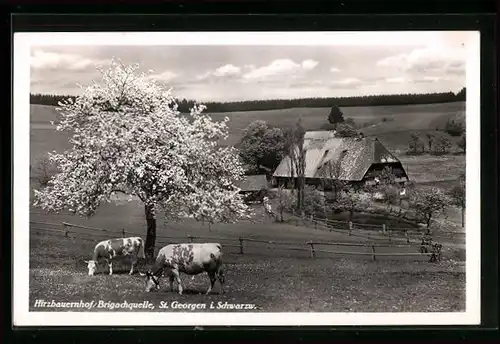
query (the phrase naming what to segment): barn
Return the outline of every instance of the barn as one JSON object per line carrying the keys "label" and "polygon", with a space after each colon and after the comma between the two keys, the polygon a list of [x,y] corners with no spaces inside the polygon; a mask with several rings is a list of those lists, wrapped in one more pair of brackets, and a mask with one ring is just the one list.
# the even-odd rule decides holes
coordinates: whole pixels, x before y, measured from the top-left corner
{"label": "barn", "polygon": [[[396,182],[403,186],[408,179],[407,174],[398,158],[393,154],[376,138],[359,136],[355,137],[335,137],[335,133],[331,131],[307,131],[304,137],[304,146],[305,156],[304,163],[305,167],[304,179],[306,184],[325,187],[329,180],[340,180],[352,185],[360,186],[377,182],[377,177],[387,165],[391,168],[396,177]],[[296,168],[292,166],[290,157],[286,156],[280,163],[273,174],[273,183],[277,185],[286,185],[290,187],[296,186],[297,176]]]}
{"label": "barn", "polygon": [[268,186],[268,182],[265,174],[260,175],[247,175],[239,182],[238,187],[241,189],[239,193],[243,195],[245,202],[250,203],[258,202],[257,203],[262,202],[263,197],[267,194]]}

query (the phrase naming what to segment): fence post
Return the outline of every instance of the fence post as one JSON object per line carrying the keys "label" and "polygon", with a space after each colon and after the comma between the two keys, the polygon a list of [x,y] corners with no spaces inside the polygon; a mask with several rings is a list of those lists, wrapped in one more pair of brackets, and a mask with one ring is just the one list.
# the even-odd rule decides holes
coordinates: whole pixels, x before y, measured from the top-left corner
{"label": "fence post", "polygon": [[238,238],[240,245],[240,254],[243,254],[243,238]]}
{"label": "fence post", "polygon": [[371,245],[372,251],[372,258],[375,262],[376,258],[375,253],[375,248],[374,244]]}
{"label": "fence post", "polygon": [[307,245],[308,243],[311,247],[310,251],[311,255],[311,258],[315,258],[315,251],[313,242],[307,242]]}
{"label": "fence post", "polygon": [[312,215],[312,219],[314,226],[315,230],[317,227],[317,222],[315,221],[317,221],[314,217],[314,215]]}
{"label": "fence post", "polygon": [[408,245],[410,242],[410,240],[408,235],[408,231],[406,229],[405,231],[405,235],[407,243]]}
{"label": "fence post", "polygon": [[386,234],[386,224],[382,224],[382,228],[383,234]]}
{"label": "fence post", "polygon": [[125,229],[122,229],[122,238],[126,237],[125,236]]}
{"label": "fence post", "polygon": [[353,228],[353,224],[352,221],[349,221],[348,226],[349,235],[350,237]]}

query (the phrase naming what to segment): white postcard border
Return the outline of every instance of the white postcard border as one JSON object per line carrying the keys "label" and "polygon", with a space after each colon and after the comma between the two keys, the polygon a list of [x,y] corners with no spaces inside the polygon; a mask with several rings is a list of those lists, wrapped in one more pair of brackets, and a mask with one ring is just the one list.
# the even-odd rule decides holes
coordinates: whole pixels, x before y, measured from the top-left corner
{"label": "white postcard border", "polygon": [[30,122],[29,118],[30,60],[30,48],[34,45],[247,45],[388,45],[388,43],[402,45],[428,42],[436,32],[428,31],[382,32],[173,32],[169,33],[149,32],[107,33],[14,33],[14,140],[13,199],[14,203],[13,234],[13,326],[108,326],[239,325],[245,326],[342,325],[469,325],[480,324],[480,269],[481,265],[480,228],[480,123],[480,36],[478,31],[467,31],[466,104],[466,124],[467,144],[466,167],[466,232],[466,311],[462,313],[264,313],[245,312],[237,313],[206,312],[202,313],[188,312],[165,313],[159,312],[43,312],[29,312],[29,156]]}

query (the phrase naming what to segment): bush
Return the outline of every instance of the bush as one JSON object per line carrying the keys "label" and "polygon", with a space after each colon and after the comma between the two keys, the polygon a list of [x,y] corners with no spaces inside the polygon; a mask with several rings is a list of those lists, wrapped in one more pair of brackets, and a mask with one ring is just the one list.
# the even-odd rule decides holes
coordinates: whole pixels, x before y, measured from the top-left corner
{"label": "bush", "polygon": [[339,137],[354,137],[358,136],[358,132],[356,129],[349,125],[345,123],[341,123],[343,124],[338,124],[337,128],[337,132],[336,136]]}
{"label": "bush", "polygon": [[346,124],[354,128],[356,128],[356,123],[353,118],[349,117],[345,119],[345,124]]}
{"label": "bush", "polygon": [[412,133],[410,137],[410,140],[408,144],[409,148],[409,152],[413,154],[421,154],[424,152],[424,148],[425,144],[420,135],[421,134],[416,133]]}
{"label": "bush", "polygon": [[433,153],[438,154],[446,154],[452,146],[453,142],[451,138],[447,133],[442,132],[440,133],[435,135],[434,138]]}
{"label": "bush", "polygon": [[452,119],[448,119],[447,123],[446,123],[444,131],[450,135],[451,136],[458,136],[462,135],[465,131],[465,124],[461,121],[457,121]]}

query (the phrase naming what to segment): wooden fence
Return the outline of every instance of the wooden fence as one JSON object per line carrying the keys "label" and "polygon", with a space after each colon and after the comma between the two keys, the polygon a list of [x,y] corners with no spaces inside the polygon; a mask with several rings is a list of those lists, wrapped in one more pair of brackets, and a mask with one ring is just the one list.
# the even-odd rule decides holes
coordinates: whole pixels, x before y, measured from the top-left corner
{"label": "wooden fence", "polygon": [[[366,239],[376,240],[385,240],[398,242],[402,242],[418,244],[421,242],[426,229],[419,230],[416,228],[390,226],[386,224],[372,224],[358,223],[350,221],[332,220],[312,215],[308,216],[302,216],[292,212],[292,219],[291,223],[300,226],[307,226],[332,232],[336,232]],[[457,232],[451,232],[439,231],[439,235],[456,235],[465,236],[465,233]]]}
{"label": "wooden fence", "polygon": [[[391,243],[378,243],[374,242],[368,243],[332,242],[309,241],[305,242],[296,241],[296,242],[273,241],[246,237],[224,237],[194,236],[190,235],[184,236],[171,236],[157,235],[157,243],[164,244],[201,241],[215,241],[220,243],[225,247],[231,247],[236,248],[238,253],[242,255],[246,252],[245,248],[249,248],[250,244],[255,248],[265,248],[273,250],[299,251],[308,252],[311,258],[317,258],[317,253],[322,253],[340,255],[353,255],[370,256],[374,261],[379,256],[405,256],[409,257],[414,256],[431,256],[431,261],[440,259],[440,252],[434,252],[432,244],[416,245],[409,243],[400,245]],[[47,234],[95,242],[115,237],[120,234],[122,237],[138,235],[136,236],[142,236],[142,234],[123,229],[119,230],[112,230],[101,228],[85,226],[66,222],[58,223],[51,223],[30,221],[30,229],[43,232]],[[369,252],[358,252],[336,251],[321,249],[317,248],[322,246],[352,247],[372,249]],[[377,248],[386,248],[395,249],[403,247],[409,249],[415,248],[415,252],[377,252]],[[83,233],[81,230],[88,231]]]}

